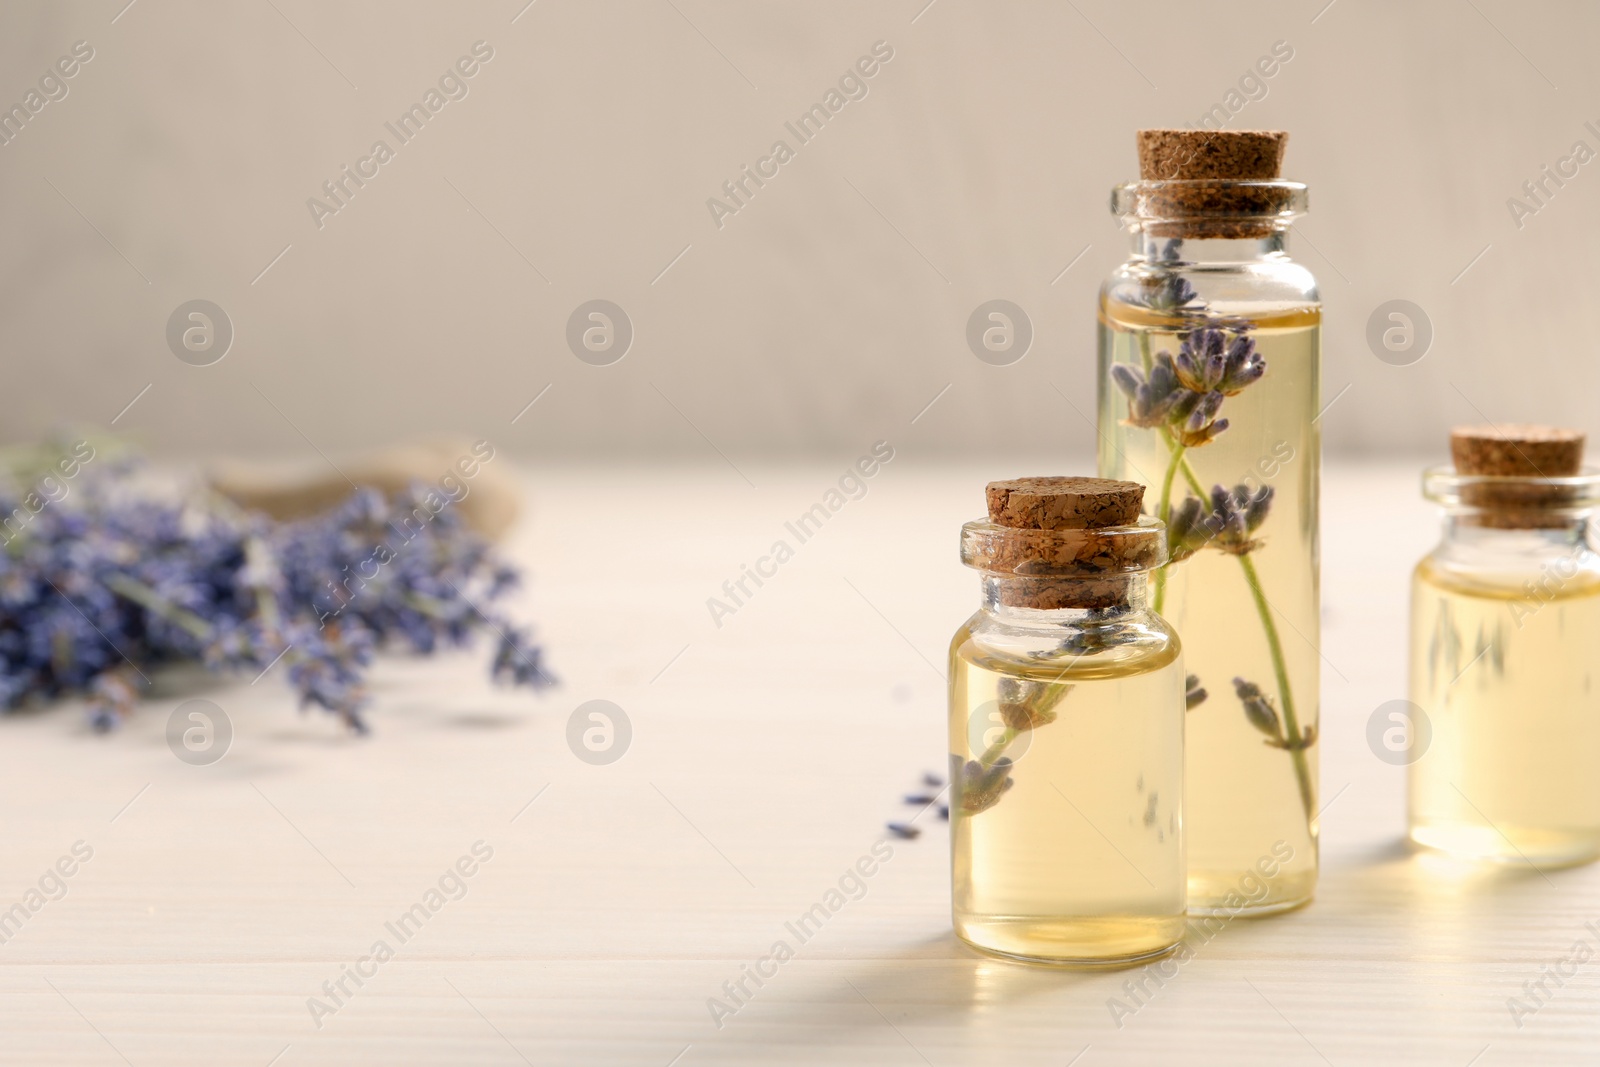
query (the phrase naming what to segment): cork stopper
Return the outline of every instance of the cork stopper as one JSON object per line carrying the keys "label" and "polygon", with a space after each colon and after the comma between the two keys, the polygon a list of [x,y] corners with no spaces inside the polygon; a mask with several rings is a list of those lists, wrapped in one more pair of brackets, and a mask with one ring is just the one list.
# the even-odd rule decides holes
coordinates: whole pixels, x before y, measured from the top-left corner
{"label": "cork stopper", "polygon": [[990,522],[1011,527],[1047,530],[1092,528],[1127,525],[1138,519],[1145,489],[1139,483],[1074,476],[1070,477],[1028,477],[991,482],[985,487]]}
{"label": "cork stopper", "polygon": [[1460,502],[1478,510],[1473,519],[1478,525],[1514,529],[1560,528],[1570,520],[1551,510],[1573,506],[1581,493],[1577,486],[1548,480],[1573,478],[1582,471],[1585,436],[1581,431],[1541,425],[1485,425],[1456,427],[1451,431],[1451,452],[1457,474],[1505,481],[1483,481],[1462,486]]}
{"label": "cork stopper", "polygon": [[1136,132],[1141,179],[1148,181],[1195,180],[1202,179],[1271,181],[1279,178],[1288,136],[1287,131],[1216,131],[1180,129],[1147,129]]}
{"label": "cork stopper", "polygon": [[1580,431],[1540,425],[1484,425],[1455,427],[1451,432],[1451,454],[1457,473],[1468,475],[1527,477],[1571,477],[1581,471],[1586,436]]}
{"label": "cork stopper", "polygon": [[1236,130],[1147,129],[1136,132],[1141,181],[1186,183],[1151,195],[1145,211],[1165,221],[1152,223],[1145,229],[1154,236],[1189,238],[1258,238],[1270,235],[1276,228],[1272,217],[1283,211],[1292,194],[1282,187],[1237,185],[1242,182],[1278,182],[1288,138],[1287,131]]}
{"label": "cork stopper", "polygon": [[990,523],[1018,532],[987,538],[966,558],[970,565],[1013,576],[998,592],[1005,605],[1040,609],[1081,608],[1102,609],[1127,605],[1132,572],[1160,564],[1165,544],[1158,525],[1130,536],[1128,528],[1139,522],[1145,486],[1132,482],[1083,477],[1027,477],[988,483],[986,495]]}

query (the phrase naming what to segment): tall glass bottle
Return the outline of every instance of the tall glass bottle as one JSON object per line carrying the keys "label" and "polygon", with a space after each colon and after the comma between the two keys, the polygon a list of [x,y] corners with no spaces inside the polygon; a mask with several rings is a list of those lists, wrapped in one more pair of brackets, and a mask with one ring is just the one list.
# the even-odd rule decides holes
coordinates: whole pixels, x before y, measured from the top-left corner
{"label": "tall glass bottle", "polygon": [[[1137,480],[1153,486],[1145,510],[1168,525],[1170,564],[1152,580],[1152,606],[1173,624],[1183,639],[1187,668],[1212,695],[1189,712],[1186,762],[1190,912],[1201,914],[1269,913],[1310,901],[1317,877],[1319,625],[1320,303],[1313,276],[1288,256],[1289,224],[1306,209],[1305,186],[1276,179],[1276,158],[1266,178],[1239,163],[1274,136],[1279,159],[1284,135],[1244,132],[1195,136],[1193,131],[1141,131],[1141,181],[1115,188],[1111,205],[1132,238],[1132,257],[1101,286],[1099,314],[1099,469],[1102,476]],[[1169,152],[1152,151],[1151,135],[1164,135]],[[1151,174],[1182,174],[1173,180],[1153,180]]]}

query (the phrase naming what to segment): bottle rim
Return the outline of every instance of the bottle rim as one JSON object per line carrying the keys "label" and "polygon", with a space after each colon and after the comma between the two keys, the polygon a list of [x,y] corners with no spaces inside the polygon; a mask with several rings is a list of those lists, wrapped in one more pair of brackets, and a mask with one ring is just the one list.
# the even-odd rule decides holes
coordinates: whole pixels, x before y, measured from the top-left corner
{"label": "bottle rim", "polygon": [[1548,477],[1532,476],[1465,475],[1457,473],[1452,465],[1440,465],[1425,469],[1422,482],[1423,495],[1428,500],[1454,511],[1495,511],[1557,513],[1580,512],[1600,507],[1600,468],[1585,465],[1577,475]]}
{"label": "bottle rim", "polygon": [[1308,212],[1307,185],[1299,182],[1268,180],[1175,179],[1162,181],[1133,181],[1113,186],[1110,202],[1111,212],[1126,223],[1179,222],[1211,219],[1237,221],[1252,221],[1284,225]]}
{"label": "bottle rim", "polygon": [[999,577],[1046,578],[1087,578],[1147,572],[1167,562],[1166,524],[1151,516],[1141,516],[1137,523],[1120,526],[1048,530],[1003,526],[980,518],[962,525],[960,557],[965,566]]}

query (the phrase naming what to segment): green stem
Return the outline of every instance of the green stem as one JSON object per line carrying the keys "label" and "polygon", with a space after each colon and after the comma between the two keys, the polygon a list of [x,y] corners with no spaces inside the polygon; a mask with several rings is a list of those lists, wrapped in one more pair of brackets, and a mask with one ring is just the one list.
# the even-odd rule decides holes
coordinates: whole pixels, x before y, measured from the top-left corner
{"label": "green stem", "polygon": [[[1268,645],[1283,714],[1287,743],[1294,764],[1300,796],[1309,822],[1315,815],[1314,791],[1302,733],[1299,726],[1280,636],[1253,563],[1246,554],[1238,557],[1253,598]],[[1188,486],[1204,504],[1207,494],[1184,453],[1186,449],[1172,438],[1169,431],[1162,430],[1173,455],[1163,485],[1161,516],[1166,522],[1170,503],[1169,492],[1175,471],[1180,469]],[[1156,573],[1154,609],[1159,614],[1164,603],[1166,567]]]}
{"label": "green stem", "polygon": [[1179,456],[1179,463],[1187,485],[1193,491],[1203,504],[1207,503],[1209,498],[1207,490],[1203,487],[1188,461],[1187,457]]}
{"label": "green stem", "polygon": [[[1170,524],[1171,502],[1171,492],[1175,474],[1181,465],[1187,468],[1187,464],[1184,458],[1186,447],[1173,438],[1170,431],[1163,428],[1161,433],[1171,451],[1171,457],[1164,474],[1157,516],[1163,524]],[[1155,585],[1153,601],[1153,609],[1158,614],[1162,611],[1166,592],[1167,566],[1157,569],[1154,579]]]}
{"label": "green stem", "polygon": [[1173,440],[1168,433],[1168,442],[1172,449],[1172,456],[1164,476],[1159,505],[1158,516],[1164,524],[1170,519],[1171,501],[1171,494],[1174,478],[1180,466],[1187,466],[1183,458],[1187,447]]}
{"label": "green stem", "polygon": [[155,614],[179,626],[200,640],[211,640],[212,628],[204,619],[162,598],[154,589],[135,580],[122,575],[111,575],[106,580],[106,585],[113,591],[140,605]]}
{"label": "green stem", "polygon": [[[1063,700],[1073,687],[1073,683],[1043,683],[1045,690],[1028,704],[1037,717],[1042,717],[1044,713],[1051,711]],[[987,771],[1003,755],[1005,750],[1022,731],[1007,726],[1000,739],[991,745],[979,758],[980,765]]]}
{"label": "green stem", "polygon": [[1309,822],[1315,815],[1315,802],[1308,761],[1305,753],[1304,738],[1299,726],[1279,634],[1253,562],[1248,555],[1238,555],[1238,559],[1255,603],[1267,640],[1278,689],[1284,725],[1285,739],[1294,763],[1301,799]]}
{"label": "green stem", "polygon": [[1000,740],[991,745],[979,758],[979,764],[984,770],[988,770],[1003,754],[1005,749],[1018,735],[1018,731],[1007,726]]}
{"label": "green stem", "polygon": [[[262,584],[252,586],[258,614],[267,633],[278,634],[281,622],[281,618],[276,598],[268,586]],[[272,564],[270,550],[260,537],[250,537],[246,543],[246,561],[258,573]]]}
{"label": "green stem", "polygon": [[445,601],[428,595],[411,592],[404,594],[403,599],[406,604],[422,614],[439,619],[448,619],[452,617],[452,613],[448,609]]}

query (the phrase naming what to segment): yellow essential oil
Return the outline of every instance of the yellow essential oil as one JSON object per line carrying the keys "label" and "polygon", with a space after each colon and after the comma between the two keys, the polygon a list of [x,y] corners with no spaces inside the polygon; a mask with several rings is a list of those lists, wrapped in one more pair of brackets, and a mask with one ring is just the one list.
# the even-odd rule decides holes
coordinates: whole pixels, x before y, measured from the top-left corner
{"label": "yellow essential oil", "polygon": [[[1096,479],[1023,479],[990,485],[991,522],[971,522],[963,529],[963,561],[983,572],[984,606],[955,634],[950,653],[950,721],[953,926],[960,939],[987,953],[1029,961],[1086,965],[1129,963],[1170,952],[1184,935],[1186,905],[1183,762],[1186,680],[1176,635],[1149,607],[1147,572],[1164,557],[1164,530],[1157,521],[1139,518],[1139,485]],[[1081,511],[1099,516],[1100,526],[1052,529],[1016,527],[1018,500],[1029,493],[1059,520]],[[1114,493],[1121,513],[1100,506],[1101,497]],[[996,506],[996,486],[1005,487],[1010,508]]]}
{"label": "yellow essential oil", "polygon": [[[1183,936],[1186,904],[1181,790],[1184,677],[1176,640],[1155,631],[1144,644],[1086,663],[1072,653],[1038,660],[1015,660],[988,648],[963,627],[952,646],[951,750],[962,762],[1011,755],[1013,784],[992,808],[973,813],[951,804],[954,922],[958,937],[988,951],[1021,959],[1125,962],[1164,952]],[[1053,723],[1019,733],[1006,726],[999,709],[1006,684],[1021,678],[1061,692]]]}
{"label": "yellow essential oil", "polygon": [[[1202,446],[1177,449],[1161,430],[1127,425],[1127,398],[1117,389],[1102,390],[1100,471],[1109,477],[1150,478],[1154,483],[1146,512],[1168,517],[1190,497],[1209,503],[1212,486],[1272,489],[1270,512],[1243,556],[1208,546],[1171,565],[1156,580],[1160,612],[1183,637],[1185,662],[1211,695],[1188,715],[1187,794],[1190,910],[1238,914],[1237,885],[1279,841],[1294,849],[1265,894],[1242,910],[1265,913],[1294,906],[1312,897],[1317,877],[1316,819],[1319,658],[1318,515],[1320,437],[1317,420],[1321,312],[1313,305],[1266,315],[1230,314],[1252,340],[1266,367],[1263,376],[1221,404],[1229,427]],[[1144,364],[1144,353],[1179,352],[1187,322],[1109,300],[1102,304],[1101,343],[1108,363]],[[1266,694],[1278,716],[1283,743],[1305,741],[1301,748],[1275,747],[1242,711],[1233,678],[1252,683]],[[1288,736],[1286,705],[1294,716],[1293,737]]]}
{"label": "yellow essential oil", "polygon": [[[1442,470],[1429,473],[1428,494],[1449,508],[1444,540],[1416,569],[1413,583],[1410,671],[1409,833],[1415,843],[1460,857],[1544,868],[1589,861],[1600,855],[1600,622],[1600,560],[1590,548],[1587,516],[1600,486],[1600,476],[1474,478]],[[1507,493],[1519,508],[1508,511]]]}

